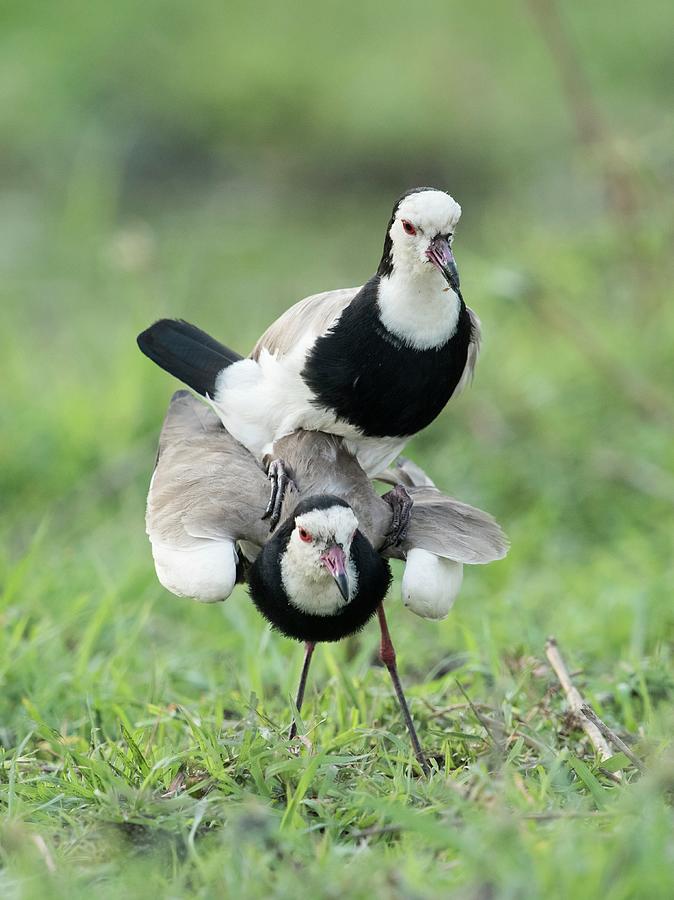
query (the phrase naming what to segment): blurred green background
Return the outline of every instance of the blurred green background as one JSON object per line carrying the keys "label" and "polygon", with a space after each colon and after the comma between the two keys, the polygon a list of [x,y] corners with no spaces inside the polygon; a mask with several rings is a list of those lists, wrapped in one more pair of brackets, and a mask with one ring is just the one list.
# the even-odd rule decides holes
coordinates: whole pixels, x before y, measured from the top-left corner
{"label": "blurred green background", "polygon": [[[484,347],[474,385],[407,448],[444,489],[495,514],[513,541],[507,561],[467,572],[462,597],[445,623],[427,623],[401,610],[396,587],[389,603],[402,669],[423,736],[439,752],[449,739],[427,710],[459,699],[455,678],[468,685],[473,699],[530,714],[553,681],[536,673],[546,635],[555,632],[606,719],[664,752],[674,691],[672,521],[674,499],[673,386],[674,74],[670,4],[663,2],[475,2],[282,4],[10,2],[0,10],[0,482],[2,551],[0,573],[0,798],[8,814],[0,842],[0,888],[72,895],[74,887],[132,893],[100,823],[171,828],[173,861],[152,869],[158,890],[197,891],[293,892],[293,857],[317,896],[326,893],[326,872],[340,895],[420,896],[457,889],[462,896],[587,894],[671,896],[671,816],[659,792],[616,802],[635,804],[589,860],[574,854],[586,824],[564,822],[543,841],[512,826],[509,779],[536,778],[532,761],[515,760],[511,774],[489,779],[491,795],[449,850],[414,819],[412,843],[375,835],[371,845],[349,843],[327,814],[331,792],[296,812],[275,855],[264,841],[231,850],[230,805],[213,814],[210,831],[226,835],[200,857],[193,840],[204,813],[192,806],[156,812],[157,784],[127,776],[115,753],[133,762],[132,731],[165,791],[183,760],[203,752],[205,737],[170,718],[177,705],[199,719],[215,742],[269,741],[247,717],[251,703],[283,725],[299,665],[299,648],[268,632],[241,588],[224,606],[204,607],[171,597],[156,584],[144,531],[144,501],[158,429],[175,382],[139,354],[134,336],[158,316],[183,316],[245,353],[268,323],[297,299],[320,290],[361,283],[376,269],[391,204],[402,191],[423,183],[448,189],[464,208],[455,248],[466,300],[483,319]],[[374,629],[317,657],[307,712],[317,747],[338,739],[354,755],[371,751],[365,770],[341,778],[347,792],[361,792],[354,822],[390,825],[396,809],[373,805],[396,792],[379,774],[386,741],[363,729],[372,719],[404,738],[381,673],[370,668]],[[230,782],[201,762],[222,797],[282,815],[284,803],[269,800],[242,753]],[[564,790],[534,792],[535,810],[561,809],[586,787],[568,771]],[[91,748],[122,773],[82,786]],[[266,779],[288,798],[298,784],[306,758]],[[464,785],[488,762],[477,749],[449,767]],[[439,815],[457,800],[447,786],[416,804]],[[540,726],[559,750],[568,739],[552,715]],[[493,871],[470,851],[472,834],[491,848]],[[222,707],[237,725],[223,738]],[[609,878],[610,860],[633,858]],[[25,880],[36,864],[46,880]],[[280,738],[273,759],[289,758]]]}

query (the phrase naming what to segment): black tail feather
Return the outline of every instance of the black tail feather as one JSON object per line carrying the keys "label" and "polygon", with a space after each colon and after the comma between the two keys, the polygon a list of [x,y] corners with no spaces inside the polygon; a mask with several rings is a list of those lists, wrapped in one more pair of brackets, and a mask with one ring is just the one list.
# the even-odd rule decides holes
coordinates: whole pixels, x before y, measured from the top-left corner
{"label": "black tail feather", "polygon": [[156,322],[138,336],[137,343],[142,352],[162,368],[202,395],[213,395],[218,374],[230,365],[242,359],[240,355],[221,344],[205,332],[184,320],[163,319]]}

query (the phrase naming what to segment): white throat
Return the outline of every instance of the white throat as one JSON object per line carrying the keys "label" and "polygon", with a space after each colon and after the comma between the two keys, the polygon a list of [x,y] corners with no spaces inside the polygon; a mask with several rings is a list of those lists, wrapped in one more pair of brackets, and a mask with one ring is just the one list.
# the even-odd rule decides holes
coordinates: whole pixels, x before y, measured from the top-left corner
{"label": "white throat", "polygon": [[378,296],[380,318],[385,328],[412,348],[422,350],[436,348],[446,343],[456,331],[460,310],[460,300],[456,293],[450,288],[440,272],[430,266],[410,268],[394,264],[393,272],[380,278]]}
{"label": "white throat", "polygon": [[[336,505],[325,509],[313,509],[296,517],[296,526],[291,535],[281,561],[281,575],[284,588],[291,604],[306,613],[321,616],[331,616],[347,604],[342,596],[334,580],[321,561],[322,554],[328,545],[337,543],[343,548],[347,558],[347,574],[352,603],[358,588],[358,573],[350,554],[352,538],[359,523],[351,507]],[[305,529],[313,538],[308,542],[303,541],[299,534],[299,528]]]}
{"label": "white throat", "polygon": [[[283,586],[291,604],[305,613],[321,616],[333,615],[347,605],[334,580],[327,570],[308,555],[295,542],[290,541],[281,562],[281,573]],[[358,586],[358,574],[353,560],[349,559],[347,569],[351,599],[353,603]]]}

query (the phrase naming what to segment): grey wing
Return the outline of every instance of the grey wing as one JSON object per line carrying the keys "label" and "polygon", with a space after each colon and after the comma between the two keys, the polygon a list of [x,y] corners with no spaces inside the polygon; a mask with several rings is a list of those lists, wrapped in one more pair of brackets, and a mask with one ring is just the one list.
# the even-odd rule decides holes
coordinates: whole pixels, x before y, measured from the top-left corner
{"label": "grey wing", "polygon": [[182,441],[193,439],[195,435],[212,434],[218,432],[218,426],[222,428],[220,421],[206,404],[200,401],[190,392],[186,390],[180,390],[173,393],[160,433],[157,457],[157,463],[164,452]]}
{"label": "grey wing", "polygon": [[260,546],[268,536],[268,525],[261,520],[269,495],[268,481],[264,472],[252,455],[225,430],[216,414],[204,403],[186,391],[178,391],[172,398],[160,436],[158,456],[148,495],[146,515],[146,528],[151,541],[178,549],[190,549],[201,539],[220,541],[246,541]]}
{"label": "grey wing", "polygon": [[257,361],[263,349],[273,355],[284,356],[298,345],[307,341],[311,342],[328,331],[340,314],[359,292],[360,287],[355,287],[325,292],[308,297],[300,301],[287,310],[265,331],[256,344],[250,356]]}
{"label": "grey wing", "polygon": [[506,554],[509,546],[507,538],[501,528],[492,516],[485,512],[448,496],[431,487],[407,487],[414,502],[409,528],[403,548],[406,552],[416,547],[458,562],[470,564],[483,564],[503,558]]}
{"label": "grey wing", "polygon": [[[406,539],[402,548],[404,554],[415,547],[458,562],[476,564],[490,562],[504,557],[508,549],[508,540],[499,525],[488,513],[443,494],[435,486],[433,482],[420,466],[408,459],[400,457],[377,479],[389,484],[402,484],[413,499],[411,518]],[[387,555],[397,555],[394,548]]]}
{"label": "grey wing", "polygon": [[[475,564],[490,562],[503,557],[507,553],[508,543],[500,527],[489,514],[445,495],[438,491],[424,471],[412,461],[401,457],[382,479],[405,486],[414,501],[407,538],[401,548],[388,548],[383,554],[388,557],[404,557],[409,550],[418,548],[458,562]],[[297,431],[277,441],[273,450],[292,468],[302,496],[313,494],[335,494],[348,502],[358,517],[360,528],[376,549],[381,546],[391,524],[391,508],[373,489],[372,484],[340,437],[316,432]],[[287,499],[290,505],[297,502],[297,497],[293,495]],[[289,507],[283,513],[291,512]]]}

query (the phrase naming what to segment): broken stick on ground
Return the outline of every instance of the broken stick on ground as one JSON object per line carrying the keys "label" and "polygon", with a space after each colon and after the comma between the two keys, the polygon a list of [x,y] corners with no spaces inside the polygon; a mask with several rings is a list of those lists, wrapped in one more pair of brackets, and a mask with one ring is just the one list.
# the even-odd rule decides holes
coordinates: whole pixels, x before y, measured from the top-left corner
{"label": "broken stick on ground", "polygon": [[614,746],[626,756],[640,772],[644,772],[645,768],[642,762],[625,742],[600,719],[589,705],[585,704],[581,709],[581,711],[585,717],[595,724],[607,740],[611,742]]}
{"label": "broken stick on ground", "polygon": [[[573,683],[567,667],[560,652],[557,642],[553,636],[546,641],[545,650],[547,658],[564,691],[568,703],[571,710],[575,715],[602,761],[609,759],[613,755],[609,745],[605,739],[597,725],[583,714],[583,708],[590,708]],[[617,779],[621,779],[621,772],[614,773]]]}

